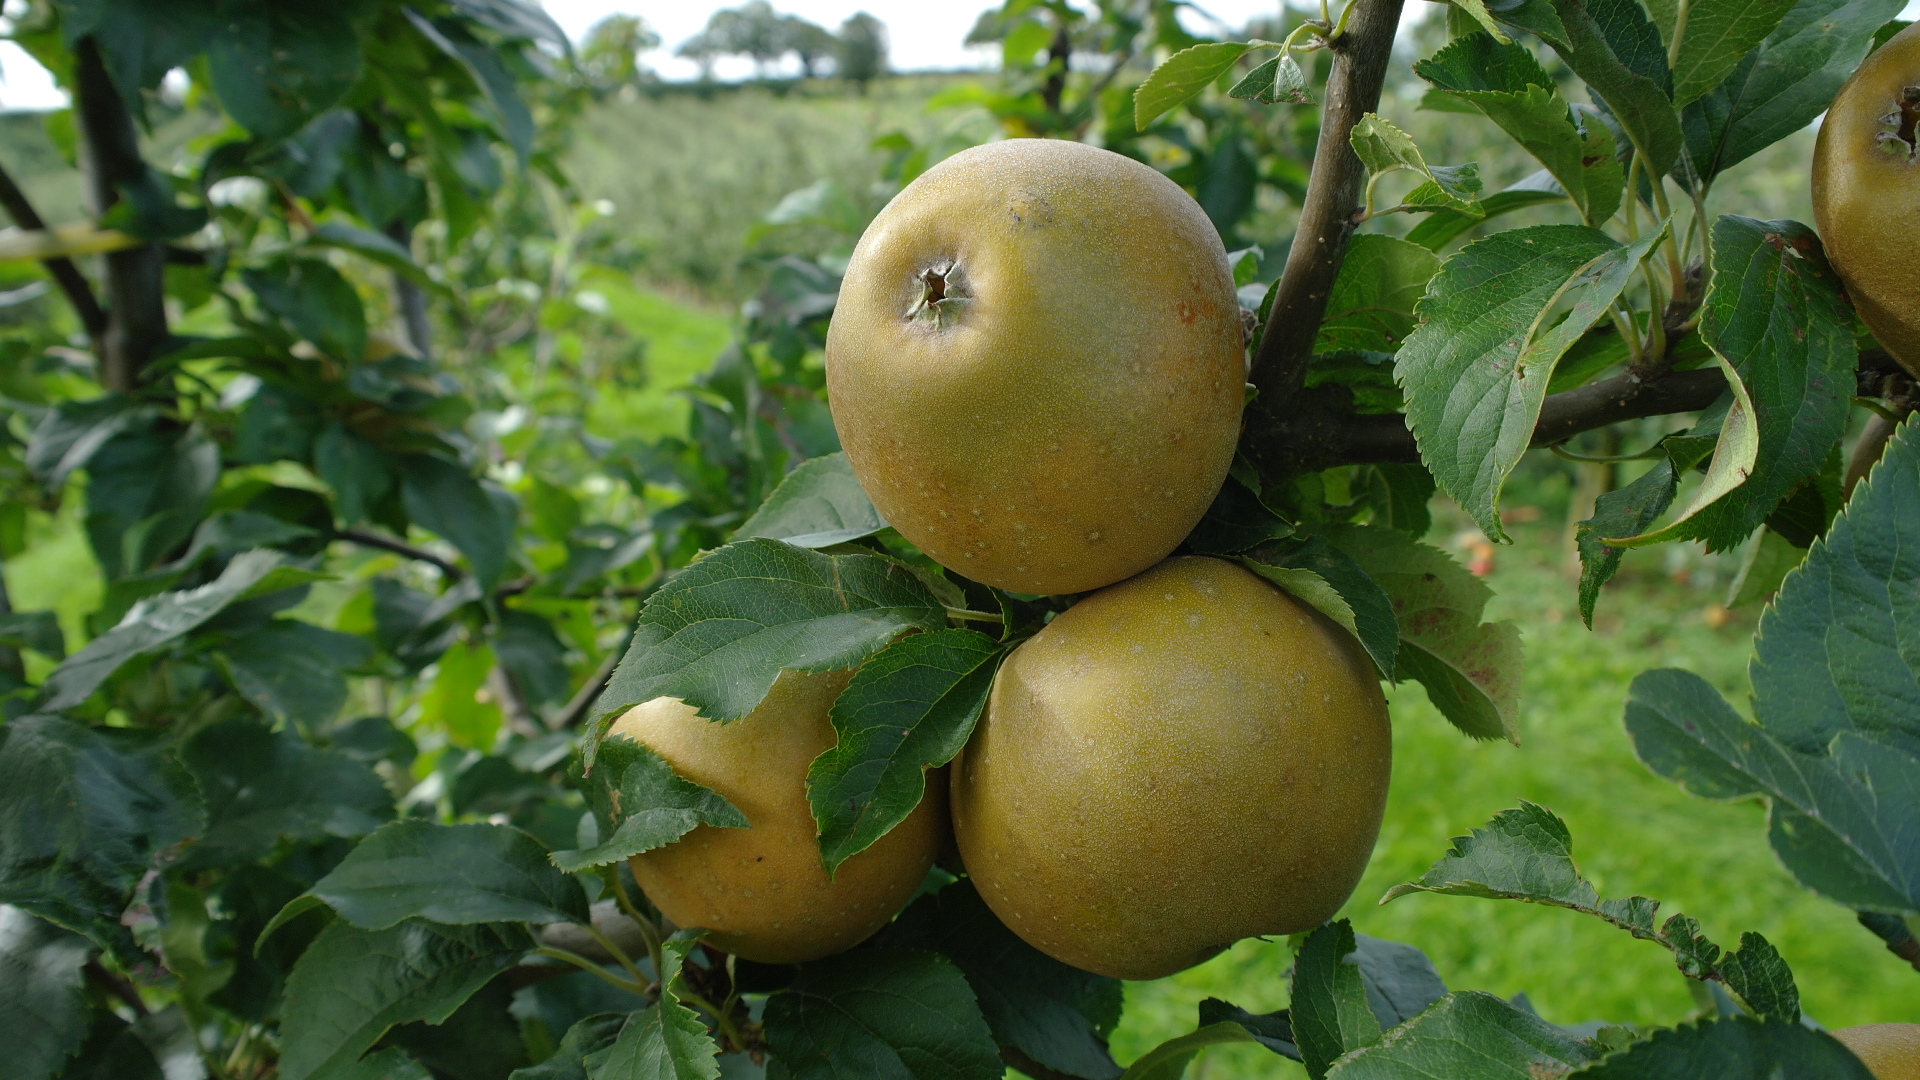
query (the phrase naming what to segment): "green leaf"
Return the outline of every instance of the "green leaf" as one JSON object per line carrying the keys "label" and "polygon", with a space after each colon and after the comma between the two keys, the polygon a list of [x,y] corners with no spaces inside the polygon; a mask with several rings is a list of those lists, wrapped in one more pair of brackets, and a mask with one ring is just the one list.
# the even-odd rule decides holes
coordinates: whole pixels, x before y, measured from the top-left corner
{"label": "green leaf", "polygon": [[1343,1059],[1328,1073],[1329,1080],[1424,1080],[1445,1076],[1446,1080],[1535,1080],[1540,1077],[1562,1075],[1567,1068],[1593,1060],[1597,1051],[1588,1043],[1502,999],[1476,990],[1451,994],[1415,1018],[1387,1033],[1380,1042]]}
{"label": "green leaf", "polygon": [[358,78],[361,64],[360,42],[344,5],[275,3],[222,7],[222,27],[208,47],[207,68],[211,86],[230,115],[259,139],[271,141],[290,137],[314,117],[337,104]]}
{"label": "green leaf", "polygon": [[191,536],[220,477],[220,448],[197,427],[170,430],[146,418],[101,446],[88,461],[86,528],[94,553],[109,581],[156,569],[159,561]]}
{"label": "green leaf", "polygon": [[1440,262],[1430,249],[1379,233],[1354,236],[1327,301],[1326,312],[1313,348],[1320,353],[1346,350],[1394,352],[1417,324],[1415,309],[1430,280],[1439,270]]}
{"label": "green leaf", "polygon": [[848,858],[871,846],[918,807],[925,795],[927,769],[944,765],[964,746],[984,708],[1005,647],[986,635],[968,629],[945,629],[905,637],[865,661],[829,712],[838,740],[810,764],[807,783],[808,798],[819,829],[821,855],[830,875]]}
{"label": "green leaf", "polygon": [[593,1080],[714,1080],[719,1076],[718,1047],[699,1016],[680,1002],[672,984],[679,976],[692,941],[683,939],[666,941],[662,948],[663,966],[660,997],[656,1005],[631,1015],[614,1044],[583,1059],[587,1074]]}
{"label": "green leaf", "polygon": [[121,918],[137,885],[162,852],[199,832],[201,813],[190,777],[165,755],[162,745],[153,733],[89,728],[57,716],[29,715],[0,726],[0,904],[12,904],[90,938],[130,964],[141,955]]}
{"label": "green leaf", "polygon": [[1202,1028],[1227,1021],[1238,1024],[1259,1043],[1275,1053],[1296,1061],[1301,1060],[1301,1053],[1294,1039],[1289,1010],[1283,1009],[1271,1013],[1256,1014],[1218,998],[1207,998],[1202,1000],[1198,1008],[1199,1024]]}
{"label": "green leaf", "polygon": [[1342,525],[1319,529],[1337,549],[1346,553],[1389,596],[1401,636],[1393,667],[1396,677],[1420,680],[1435,706],[1460,730],[1475,738],[1505,738],[1517,742],[1518,702],[1522,657],[1519,630],[1510,622],[1482,623],[1479,618],[1492,591],[1444,552],[1385,527]]}
{"label": "green leaf", "polygon": [[1637,0],[1551,0],[1566,35],[1566,44],[1548,40],[1567,65],[1601,97],[1657,176],[1672,170],[1683,148],[1684,137],[1671,98],[1671,76],[1658,32]]}
{"label": "green leaf", "polygon": [[1108,1051],[1105,1035],[1118,1023],[1122,1004],[1121,982],[1071,967],[1034,949],[1005,927],[980,898],[971,880],[962,879],[918,899],[875,939],[880,947],[937,951],[951,960],[963,973],[976,996],[985,1021],[999,1045],[1016,1047],[1042,1066],[1088,1080],[1112,1080],[1122,1073]]}
{"label": "green leaf", "polygon": [[1729,590],[1726,606],[1732,608],[1768,601],[1775,594],[1789,572],[1801,564],[1807,552],[1785,539],[1780,533],[1769,527],[1764,529],[1748,544],[1739,572]]}
{"label": "green leaf", "polygon": [[423,1066],[398,1047],[390,1046],[347,1066],[336,1068],[328,1073],[328,1080],[432,1080],[432,1074]]}
{"label": "green leaf", "polygon": [[1369,1006],[1383,1030],[1391,1029],[1419,1014],[1446,995],[1448,991],[1432,961],[1418,947],[1356,933],[1355,951],[1351,954],[1360,971]]}
{"label": "green leaf", "polygon": [[1394,680],[1400,630],[1389,595],[1350,556],[1318,535],[1294,546],[1277,545],[1241,559],[1242,564],[1341,625],[1357,638],[1384,679]]}
{"label": "green leaf", "polygon": [[450,299],[454,296],[446,285],[436,280],[416,262],[408,249],[385,234],[340,221],[332,221],[319,225],[308,237],[309,242],[348,251],[386,267],[424,289]]}
{"label": "green leaf", "polygon": [[507,36],[550,44],[564,53],[570,53],[572,46],[564,31],[542,7],[526,0],[452,0],[452,6],[463,15]]}
{"label": "green leaf", "polygon": [[1366,468],[1361,474],[1358,488],[1365,493],[1365,499],[1371,510],[1370,524],[1389,528],[1406,534],[1417,541],[1431,530],[1432,516],[1429,503],[1437,488],[1431,474],[1419,463],[1379,463]]}
{"label": "green leaf", "polygon": [[[1295,526],[1263,503],[1256,491],[1240,478],[1230,475],[1198,524],[1184,542],[1187,550],[1202,554],[1227,555],[1251,549],[1271,540],[1293,535]],[[1257,475],[1251,482],[1258,484]]]}
{"label": "green leaf", "polygon": [[[1722,83],[1751,51],[1772,35],[1799,0],[1689,0],[1687,17],[1677,54],[1672,56],[1674,104],[1685,107]],[[1672,43],[1678,0],[1652,0],[1651,8],[1667,42]]]}
{"label": "green leaf", "polygon": [[[1626,724],[1638,755],[1650,768],[1698,796],[1720,800],[1765,795],[1771,803],[1769,840],[1785,865],[1806,886],[1853,908],[1920,913],[1920,839],[1908,825],[1920,817],[1920,757],[1848,729],[1835,734],[1823,753],[1798,751],[1763,727],[1745,721],[1710,684],[1687,671],[1654,670],[1635,678],[1626,709]],[[1789,582],[1819,570],[1802,569]]]}
{"label": "green leaf", "polygon": [[463,67],[481,89],[499,121],[501,134],[506,135],[523,167],[531,156],[534,127],[532,115],[519,94],[515,78],[497,50],[477,38],[456,20],[430,20],[409,7],[404,14],[420,33]]}
{"label": "green leaf", "polygon": [[1845,432],[1855,385],[1856,348],[1853,310],[1812,229],[1793,221],[1765,221],[1726,215],[1713,225],[1713,280],[1700,316],[1702,334],[1715,351],[1734,368],[1750,395],[1758,446],[1747,480],[1693,517],[1684,535],[1706,540],[1709,551],[1725,550],[1743,541],[1797,484],[1816,473]]}
{"label": "green leaf", "polygon": [[629,1021],[628,1014],[600,1013],[581,1018],[568,1029],[557,1050],[542,1063],[516,1069],[507,1080],[589,1080],[584,1058],[611,1047]]}
{"label": "green leaf", "polygon": [[61,1075],[63,1080],[166,1080],[161,1066],[136,1029],[116,1015],[107,1013],[98,1018],[79,1054]]}
{"label": "green leaf", "polygon": [[1512,212],[1569,198],[1566,193],[1547,171],[1543,170],[1506,189],[1481,199],[1473,213],[1458,209],[1436,209],[1408,232],[1407,240],[1437,252],[1453,240],[1484,221]]}
{"label": "green leaf", "polygon": [[1511,41],[1500,28],[1484,0],[1452,0],[1454,6],[1469,16],[1500,44],[1506,44]]}
{"label": "green leaf", "polygon": [[164,593],[141,602],[120,624],[65,660],[51,672],[42,687],[47,711],[66,709],[82,703],[119,667],[132,659],[164,649],[235,602],[252,597],[260,587],[287,580],[276,572],[283,556],[279,552],[262,549],[243,553],[230,561],[217,580],[194,589]]}
{"label": "green leaf", "polygon": [[679,698],[711,720],[725,722],[743,717],[760,704],[781,670],[823,671],[855,667],[907,629],[938,630],[946,626],[945,608],[904,564],[876,554],[825,555],[764,538],[732,543],[688,567],[653,594],[643,607],[632,643],[593,711],[598,726],[635,705],[662,696]]}
{"label": "green leaf", "polygon": [[[562,922],[586,923],[589,916],[584,892],[574,877],[551,866],[544,845],[527,833],[508,825],[480,824],[440,825],[416,818],[388,823],[355,847],[338,866],[314,884],[307,895],[327,903],[347,922],[365,931],[383,931],[414,917],[451,925],[520,922],[544,924]],[[303,897],[276,917],[261,937],[313,904]]]}
{"label": "green leaf", "polygon": [[119,393],[109,393],[93,399],[63,402],[47,410],[35,427],[26,449],[25,464],[49,491],[60,491],[73,470],[84,468],[98,449],[149,412]]}
{"label": "green leaf", "polygon": [[93,949],[88,941],[15,907],[0,905],[0,1029],[8,1032],[8,1075],[26,1080],[43,1080],[60,1075],[68,1059],[78,1052],[89,1031],[92,1007],[85,991],[81,968]]}
{"label": "green leaf", "polygon": [[1197,44],[1181,50],[1156,67],[1133,94],[1136,129],[1142,131],[1162,115],[1192,100],[1232,67],[1248,50],[1275,45],[1257,40],[1243,43],[1235,42]]}
{"label": "green leaf", "polygon": [[1711,1077],[1715,1080],[1873,1080],[1871,1073],[1844,1045],[1827,1033],[1782,1020],[1737,1016],[1661,1030],[1598,1063],[1572,1074],[1582,1080],[1664,1080],[1668,1078]]}
{"label": "green leaf", "polygon": [[431,1025],[443,1022],[472,995],[503,970],[516,965],[534,941],[521,924],[444,926],[415,919],[382,930],[367,931],[340,920],[329,925],[301,957],[288,979],[282,1016],[280,1074],[286,1080],[303,1080],[353,1063],[392,1026],[422,1019]]}
{"label": "green leaf", "polygon": [[1920,701],[1920,679],[1910,659],[1909,641],[1915,616],[1906,603],[1907,583],[1920,577],[1912,542],[1920,537],[1920,509],[1911,505],[1909,493],[1920,488],[1920,439],[1909,422],[1897,429],[1882,458],[1796,572],[1789,574],[1759,626],[1751,668],[1756,716],[1770,733],[1797,751],[1819,754],[1842,731],[1856,731],[1920,756],[1920,711],[1909,706]]}
{"label": "green leaf", "polygon": [[1582,565],[1578,597],[1583,621],[1590,627],[1601,587],[1615,575],[1626,548],[1610,545],[1606,538],[1644,535],[1670,506],[1676,494],[1679,478],[1695,467],[1715,447],[1721,418],[1706,418],[1691,432],[1662,439],[1654,466],[1631,483],[1598,496],[1593,516],[1578,523],[1576,542]]}
{"label": "green leaf", "polygon": [[1876,29],[1903,10],[1902,0],[1800,0],[1760,46],[1737,63],[1730,75],[1716,88],[1685,108],[1684,121],[1688,150],[1698,177],[1708,182],[1727,169],[1806,126],[1822,113],[1871,48]]}
{"label": "green leaf", "polygon": [[259,268],[244,270],[241,276],[262,306],[287,324],[292,330],[335,359],[345,363],[357,363],[366,352],[368,334],[364,306],[352,284],[327,262],[311,258],[282,258]]}
{"label": "green leaf", "polygon": [[1237,1022],[1221,1022],[1206,1026],[1188,1034],[1170,1039],[1152,1048],[1130,1065],[1122,1076],[1122,1080],[1180,1080],[1195,1057],[1209,1047],[1231,1043],[1255,1041],[1246,1029]]}
{"label": "green leaf", "polygon": [[1347,959],[1355,952],[1356,942],[1350,920],[1344,919],[1316,928],[1299,948],[1292,976],[1290,1013],[1293,1035],[1311,1080],[1324,1078],[1333,1062],[1345,1054],[1380,1042],[1382,1026],[1369,1005],[1359,966]]}
{"label": "green leaf", "polygon": [[805,548],[821,548],[871,535],[888,526],[857,481],[844,451],[806,461],[792,471],[733,535],[734,540],[763,536]]}
{"label": "green leaf", "polygon": [[1429,183],[1408,196],[1408,205],[1432,205],[1477,211],[1475,201],[1482,186],[1474,163],[1452,167],[1429,167],[1411,136],[1377,114],[1367,113],[1352,129],[1350,140],[1353,149],[1371,174],[1378,175],[1405,167],[1427,176]]}
{"label": "green leaf", "polygon": [[1500,811],[1488,824],[1454,840],[1452,849],[1419,880],[1393,887],[1382,899],[1382,903],[1416,891],[1522,901],[1570,909],[1592,915],[1646,940],[1660,940],[1652,923],[1659,902],[1636,896],[1621,900],[1602,900],[1592,884],[1581,875],[1571,857],[1571,835],[1565,824],[1546,807],[1523,800],[1518,808]]}
{"label": "green leaf", "polygon": [[393,816],[393,798],[381,777],[361,762],[339,751],[313,749],[291,727],[278,732],[250,718],[234,718],[199,731],[181,750],[181,760],[194,779],[207,805],[207,827],[182,855],[183,868],[218,867],[253,861],[272,853],[282,837],[308,843],[328,837],[352,838],[370,833]]}
{"label": "green leaf", "polygon": [[1719,420],[1718,436],[1705,476],[1684,508],[1666,525],[1656,530],[1628,537],[1605,537],[1607,544],[1619,547],[1640,547],[1688,537],[1700,531],[1693,519],[1729,493],[1739,488],[1751,474],[1760,449],[1759,435],[1753,419],[1755,410],[1744,381],[1725,359],[1717,355],[1713,358],[1728,380],[1730,394],[1721,398],[1727,405]]}
{"label": "green leaf", "polygon": [[1314,104],[1314,99],[1307,86],[1305,75],[1289,53],[1284,52],[1256,68],[1232,87],[1228,96],[1237,99],[1250,99],[1265,104]]}
{"label": "green leaf", "polygon": [[461,551],[471,563],[476,576],[486,587],[495,583],[508,564],[513,528],[512,518],[502,512],[487,489],[463,466],[432,455],[414,453],[401,456],[397,462],[403,500],[408,517],[416,524],[443,537]]}
{"label": "green leaf", "polygon": [[999,1080],[1004,1071],[993,1036],[961,971],[947,960],[930,953],[898,949],[865,949],[803,966],[792,987],[767,999],[764,1028],[775,1064],[769,1073],[783,1080],[838,1080],[843,1077],[887,1076],[907,1080]]}
{"label": "green leaf", "polygon": [[314,440],[313,461],[315,471],[335,493],[337,515],[343,525],[351,526],[368,520],[374,508],[390,491],[394,483],[394,474],[384,454],[371,442],[335,421],[326,425]]}
{"label": "green leaf", "polygon": [[614,862],[670,844],[699,825],[745,829],[749,824],[744,814],[719,794],[675,774],[670,766],[652,750],[623,735],[604,739],[592,773],[582,788],[606,840],[583,850],[552,852],[552,863],[569,873]]}
{"label": "green leaf", "polygon": [[64,636],[55,613],[50,611],[31,612],[16,612],[0,614],[0,646],[37,651],[57,661],[65,657]]}
{"label": "green leaf", "polygon": [[1415,65],[1416,73],[1453,97],[1477,108],[1535,156],[1570,196],[1589,225],[1604,225],[1619,207],[1625,178],[1607,125],[1591,118],[1581,127],[1555,85],[1526,47],[1512,42],[1502,46],[1486,35],[1475,34],[1455,40],[1432,57]]}
{"label": "green leaf", "polygon": [[1423,457],[1442,488],[1457,499],[1493,540],[1508,540],[1498,517],[1498,496],[1506,478],[1530,444],[1552,370],[1561,355],[1607,311],[1642,260],[1664,236],[1664,229],[1649,230],[1639,241],[1623,247],[1595,228],[1562,225],[1510,230],[1470,244],[1445,263],[1418,308],[1422,321],[1398,354],[1395,376],[1407,394],[1407,414]]}
{"label": "green leaf", "polygon": [[236,690],[265,714],[277,720],[291,721],[312,727],[331,721],[348,701],[347,672],[371,661],[374,651],[371,643],[359,637],[288,619],[276,619],[235,636],[214,648]]}
{"label": "green leaf", "polygon": [[1718,967],[1721,976],[1755,1015],[1780,1019],[1790,1023],[1798,1023],[1801,1017],[1799,992],[1790,968],[1774,946],[1758,933],[1749,931],[1742,934],[1740,948],[1725,957]]}
{"label": "green leaf", "polygon": [[168,71],[191,61],[219,31],[222,25],[219,8],[213,0],[117,0],[113,3],[62,0],[60,25],[69,48],[83,37],[93,36],[101,49],[107,70],[133,110],[141,109],[145,98],[141,91],[155,89]]}

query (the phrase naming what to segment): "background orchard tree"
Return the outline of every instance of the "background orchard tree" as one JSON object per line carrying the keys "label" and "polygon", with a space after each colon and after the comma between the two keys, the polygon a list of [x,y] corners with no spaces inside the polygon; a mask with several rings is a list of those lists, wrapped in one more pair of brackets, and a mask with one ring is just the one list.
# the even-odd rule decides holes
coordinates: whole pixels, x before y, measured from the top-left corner
{"label": "background orchard tree", "polygon": [[[737,1075],[966,1077],[1177,1077],[1206,1047],[1243,1042],[1297,1061],[1309,1076],[1865,1077],[1845,1048],[1805,1023],[1788,956],[1752,932],[1727,949],[1644,896],[1605,899],[1574,863],[1571,830],[1534,801],[1500,813],[1385,898],[1400,906],[1516,899],[1598,919],[1672,958],[1703,1007],[1659,1025],[1558,1026],[1491,992],[1449,988],[1418,947],[1356,934],[1347,919],[1265,947],[1292,958],[1285,1010],[1261,1013],[1209,998],[1188,1033],[1122,1067],[1110,1050],[1122,985],[1050,960],[1004,928],[965,880],[936,869],[900,917],[855,951],[794,967],[746,963],[659,920],[625,864],[734,809],[603,728],[629,705],[663,694],[751,709],[784,667],[773,652],[710,665],[711,623],[773,625],[861,667],[834,718],[842,753],[815,778],[823,860],[840,861],[912,811],[911,783],[967,738],[997,660],[1075,599],[994,591],[937,566],[886,526],[840,456],[819,360],[847,245],[884,201],[962,141],[884,136],[885,173],[871,192],[819,185],[780,204],[763,235],[829,238],[767,255],[734,341],[684,393],[684,435],[607,438],[588,431],[601,386],[645,378],[646,356],[607,313],[626,264],[615,208],[583,205],[560,166],[577,116],[640,51],[641,26],[621,23],[577,57],[548,18],[521,1],[34,0],[11,29],[74,97],[53,122],[86,172],[87,220],[44,222],[15,178],[0,173],[0,203],[17,224],[0,267],[0,559],[17,559],[45,514],[77,520],[105,587],[77,626],[0,602],[0,1021],[11,1038],[0,1076],[591,1078]],[[1862,327],[1810,227],[1740,215],[1727,171],[1818,117],[1859,61],[1894,33],[1899,0],[1458,3],[1416,67],[1433,107],[1483,115],[1541,167],[1507,191],[1489,191],[1476,163],[1440,160],[1377,113],[1402,4],[1375,0],[1285,17],[1250,40],[1201,41],[1167,4],[1009,2],[975,28],[1006,60],[1000,84],[967,94],[1009,135],[1079,138],[1154,164],[1193,195],[1227,244],[1250,331],[1251,406],[1231,477],[1181,551],[1241,561],[1352,632],[1384,674],[1413,682],[1470,738],[1516,737],[1520,628],[1484,619],[1488,588],[1425,537],[1438,490],[1502,540],[1501,487],[1528,446],[1653,463],[1580,523],[1580,610],[1591,619],[1625,551],[1680,542],[1749,552],[1742,588],[1774,597],[1754,646],[1751,720],[1697,675],[1657,669],[1636,680],[1623,720],[1645,764],[1703,798],[1763,800],[1782,864],[1920,969],[1920,779],[1907,606],[1920,465],[1910,380]],[[858,641],[829,635],[843,608],[805,587],[827,571],[899,581]],[[862,85],[885,67],[877,20],[844,25],[835,72]],[[1279,198],[1300,207],[1291,253],[1253,251],[1242,239]],[[919,650],[960,639],[968,664],[914,665]],[[1656,417],[1673,418],[1643,447],[1623,440]]]}

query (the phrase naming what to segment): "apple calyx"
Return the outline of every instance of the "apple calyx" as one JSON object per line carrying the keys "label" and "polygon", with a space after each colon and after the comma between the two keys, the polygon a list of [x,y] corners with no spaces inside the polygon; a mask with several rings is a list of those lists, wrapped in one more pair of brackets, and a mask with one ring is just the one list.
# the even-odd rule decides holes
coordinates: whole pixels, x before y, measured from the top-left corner
{"label": "apple calyx", "polygon": [[934,329],[944,329],[956,321],[971,298],[966,286],[964,273],[956,262],[948,260],[928,267],[917,276],[921,284],[920,296],[906,314],[910,320]]}
{"label": "apple calyx", "polygon": [[1878,138],[1881,148],[1906,161],[1920,160],[1920,96],[1920,84],[1903,88],[1899,95],[1897,108],[1885,117],[1886,128]]}

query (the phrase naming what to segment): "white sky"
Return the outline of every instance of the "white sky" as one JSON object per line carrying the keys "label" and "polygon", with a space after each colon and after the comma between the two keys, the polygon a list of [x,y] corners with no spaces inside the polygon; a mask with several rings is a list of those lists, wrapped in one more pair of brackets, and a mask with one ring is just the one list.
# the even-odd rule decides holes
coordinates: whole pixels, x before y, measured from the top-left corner
{"label": "white sky", "polygon": [[[997,5],[983,0],[949,0],[943,4],[924,0],[774,0],[779,11],[796,14],[831,29],[861,9],[881,19],[889,28],[891,64],[901,70],[987,68],[996,61],[994,50],[969,49],[961,43],[981,12]],[[611,14],[630,13],[642,16],[664,40],[664,47],[643,57],[643,63],[670,80],[688,78],[698,72],[694,65],[671,55],[674,47],[701,29],[715,9],[736,5],[740,0],[688,0],[674,4],[663,0],[545,0],[545,7],[573,39],[579,41],[593,24]],[[58,108],[66,103],[48,73],[14,43],[0,40],[0,110]],[[1280,0],[1201,0],[1197,8],[1236,29],[1254,17],[1276,11]],[[729,58],[715,68],[720,78],[737,78],[752,74],[752,64],[743,58]],[[1182,18],[1194,31],[1217,36],[1225,32],[1192,11],[1182,11]],[[1408,20],[1424,18],[1435,5],[1414,0],[1407,5]],[[1903,17],[1920,19],[1920,0],[1910,0]]]}

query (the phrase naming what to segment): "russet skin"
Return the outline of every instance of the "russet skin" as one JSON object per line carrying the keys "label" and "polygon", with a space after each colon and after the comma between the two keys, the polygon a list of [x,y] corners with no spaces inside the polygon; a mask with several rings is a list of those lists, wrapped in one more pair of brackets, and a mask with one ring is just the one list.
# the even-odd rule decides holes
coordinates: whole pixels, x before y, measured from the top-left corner
{"label": "russet skin", "polygon": [[859,480],[886,520],[935,560],[976,581],[1019,592],[1057,594],[1099,589],[1166,558],[1204,514],[1225,478],[1238,436],[1245,375],[1242,321],[1222,242],[1199,206],[1176,185],[1145,165],[1105,150],[1060,140],[1018,139],[972,148],[933,167],[897,195],[866,230],[852,258],[826,342],[826,373],[835,424]]}
{"label": "russet skin", "polygon": [[1877,1080],[1920,1080],[1920,1023],[1884,1023],[1858,1026],[1832,1031],[1833,1035],[1849,1048],[1868,1068]]}
{"label": "russet skin", "polygon": [[716,791],[744,813],[749,829],[699,826],[674,843],[630,859],[636,881],[660,912],[676,926],[708,929],[707,943],[747,959],[770,963],[799,963],[843,952],[880,929],[911,898],[947,837],[946,788],[934,783],[911,815],[869,848],[847,859],[830,879],[823,864],[805,786],[809,765],[837,739],[827,716],[832,703],[851,678],[850,670],[817,674],[783,671],[765,701],[746,717],[724,724],[709,721],[678,699],[661,697],[632,708],[615,723],[610,733],[637,741],[661,756],[680,776]]}
{"label": "russet skin", "polygon": [[1920,374],[1920,201],[1920,44],[1920,23],[1903,30],[1865,60],[1837,96],[1819,130],[1812,176],[1812,194],[1817,227],[1831,261],[1844,281],[1857,311],[1878,340],[1908,372]]}
{"label": "russet skin", "polygon": [[1387,711],[1374,669],[1350,634],[1241,567],[1215,558],[1177,558],[1080,601],[1015,651],[1001,668],[980,726],[954,767],[952,808],[959,851],[985,902],[1021,937],[1059,961],[1126,980],[1160,978],[1203,961],[1242,937],[1310,930],[1335,914],[1359,882],[1377,838],[1390,776],[1391,740]]}

